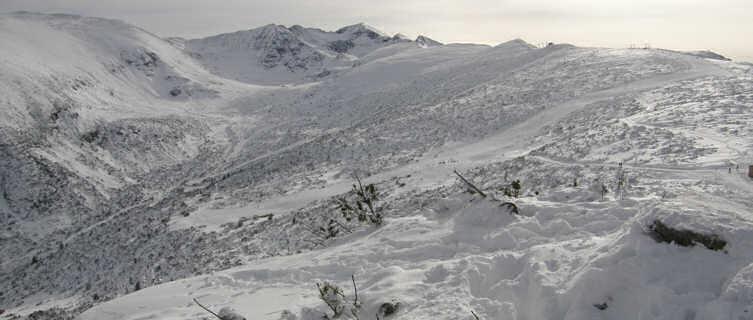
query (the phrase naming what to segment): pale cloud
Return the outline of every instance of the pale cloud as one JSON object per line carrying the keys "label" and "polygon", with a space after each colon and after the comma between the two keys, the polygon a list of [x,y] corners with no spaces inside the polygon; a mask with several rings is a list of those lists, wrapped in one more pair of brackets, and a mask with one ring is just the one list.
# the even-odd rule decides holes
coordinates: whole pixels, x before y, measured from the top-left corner
{"label": "pale cloud", "polygon": [[49,12],[62,12],[121,19],[163,36],[198,37],[256,27],[271,23],[288,25],[297,24],[332,30],[348,24],[366,22],[389,33],[400,32],[412,37],[423,34],[445,42],[472,42],[494,44],[515,38],[521,38],[530,42],[569,42],[577,45],[619,47],[648,43],[653,46],[684,50],[711,49],[738,59],[753,61],[753,45],[746,41],[753,27],[753,1],[747,0],[535,0],[477,0],[473,1],[435,0],[332,0],[310,1],[279,0],[275,1],[239,0],[0,0],[0,12],[22,10]]}

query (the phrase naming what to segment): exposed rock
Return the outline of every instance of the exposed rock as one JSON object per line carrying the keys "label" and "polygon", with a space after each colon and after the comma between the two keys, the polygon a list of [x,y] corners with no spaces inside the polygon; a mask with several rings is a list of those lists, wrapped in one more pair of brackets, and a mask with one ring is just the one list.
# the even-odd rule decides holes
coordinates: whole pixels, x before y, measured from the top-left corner
{"label": "exposed rock", "polygon": [[421,35],[419,35],[416,39],[415,41],[418,46],[425,48],[430,47],[439,46],[443,45],[442,43],[434,40],[428,37]]}

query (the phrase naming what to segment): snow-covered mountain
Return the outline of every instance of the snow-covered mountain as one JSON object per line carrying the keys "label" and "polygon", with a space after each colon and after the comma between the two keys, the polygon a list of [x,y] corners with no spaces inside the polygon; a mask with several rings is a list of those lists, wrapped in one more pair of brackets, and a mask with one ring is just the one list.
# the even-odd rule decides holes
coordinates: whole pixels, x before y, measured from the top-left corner
{"label": "snow-covered mountain", "polygon": [[[271,24],[259,28],[185,41],[184,49],[200,61],[210,70],[219,75],[241,81],[252,83],[275,84],[321,78],[342,70],[346,70],[360,64],[359,59],[378,49],[399,43],[412,42],[399,34],[391,37],[372,27],[362,23],[341,28],[334,32],[328,32],[313,28],[307,28],[297,25],[288,28],[284,26]],[[420,46],[424,43],[416,41]]]}
{"label": "snow-covered mountain", "polygon": [[[161,38],[120,21],[76,16],[16,13],[0,15],[0,226],[0,310],[0,318],[99,319],[202,319],[204,311],[190,301],[194,297],[214,309],[230,306],[252,319],[320,319],[327,309],[317,298],[316,282],[333,281],[350,295],[351,275],[356,274],[363,319],[376,314],[384,302],[400,302],[395,319],[473,319],[472,310],[483,319],[744,319],[750,311],[753,225],[753,183],[746,177],[748,164],[753,165],[753,67],[720,59],[715,55],[652,49],[581,48],[564,44],[538,48],[518,39],[496,45],[442,44],[421,35],[414,42],[358,23],[332,32],[298,26],[273,25],[200,39]],[[337,207],[337,198],[352,198],[353,173],[376,186],[384,223],[379,227],[345,217]],[[721,251],[659,243],[647,234],[657,220],[671,227],[719,237],[727,243]],[[455,169],[488,195],[484,198],[457,179]],[[513,216],[495,200],[515,202],[521,213]],[[519,198],[509,190],[516,179],[521,183]]]}

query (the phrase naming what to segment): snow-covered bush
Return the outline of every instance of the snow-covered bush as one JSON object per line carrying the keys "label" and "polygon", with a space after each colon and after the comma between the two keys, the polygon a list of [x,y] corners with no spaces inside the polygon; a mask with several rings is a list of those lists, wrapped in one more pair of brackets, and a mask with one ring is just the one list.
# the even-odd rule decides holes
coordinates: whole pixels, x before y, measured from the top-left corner
{"label": "snow-covered bush", "polygon": [[223,320],[246,320],[246,318],[237,313],[232,309],[228,307],[224,307],[219,311],[218,316]]}
{"label": "snow-covered bush", "polygon": [[378,320],[380,316],[383,317],[390,316],[396,313],[400,307],[400,303],[395,301],[391,301],[393,302],[386,302],[381,304],[378,310],[377,314],[377,318]]}
{"label": "snow-covered bush", "polygon": [[[322,319],[338,319],[342,317],[355,319],[359,319],[359,315],[361,310],[361,303],[358,298],[358,293],[354,275],[352,278],[354,289],[354,296],[353,300],[348,299],[341,288],[334,284],[326,281],[323,284],[317,283],[320,298],[328,307],[333,313],[331,317],[325,314]],[[347,309],[348,313],[345,312]]]}
{"label": "snow-covered bush", "polygon": [[503,191],[504,195],[510,197],[514,197],[516,198],[520,196],[520,192],[521,188],[520,179],[512,181],[509,185],[504,186],[499,190]]}
{"label": "snow-covered bush", "polygon": [[375,206],[378,199],[378,195],[374,184],[369,184],[364,187],[361,182],[359,177],[356,175],[357,185],[353,184],[351,192],[357,196],[352,206],[347,199],[343,198],[338,199],[338,207],[342,213],[344,218],[349,221],[355,216],[361,222],[367,221],[375,225],[381,225],[383,218],[382,213]]}
{"label": "snow-covered bush", "polygon": [[[345,309],[347,303],[343,292],[341,288],[336,285],[329,282],[324,282],[323,284],[317,283],[317,287],[319,292],[319,297],[328,307],[333,313],[332,318],[339,318],[342,314]],[[324,316],[328,319],[331,318],[328,316]]]}

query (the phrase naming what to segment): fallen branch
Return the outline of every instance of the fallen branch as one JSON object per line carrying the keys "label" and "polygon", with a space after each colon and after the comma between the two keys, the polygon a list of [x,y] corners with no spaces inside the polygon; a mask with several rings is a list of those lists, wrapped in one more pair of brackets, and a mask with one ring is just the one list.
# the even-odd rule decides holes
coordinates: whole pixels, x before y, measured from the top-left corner
{"label": "fallen branch", "polygon": [[352,274],[352,279],[354,290],[354,294],[353,309],[351,309],[351,312],[356,319],[356,320],[360,319],[358,314],[359,314],[361,306],[359,301],[358,300],[358,293],[356,284],[354,274]]}
{"label": "fallen branch", "polygon": [[520,215],[520,213],[519,209],[517,205],[511,202],[505,202],[500,205],[501,206],[508,206],[513,213]]}
{"label": "fallen branch", "polygon": [[472,189],[483,197],[486,197],[487,195],[474,185],[463,177],[457,170],[454,170],[454,173],[465,183]]}
{"label": "fallen branch", "polygon": [[358,293],[356,284],[354,274],[352,274],[352,279],[354,290],[354,305],[359,305],[358,298]]}
{"label": "fallen branch", "polygon": [[217,318],[221,320],[225,320],[217,314],[201,304],[196,298],[193,298],[193,301],[199,306],[203,309],[211,314]]}

